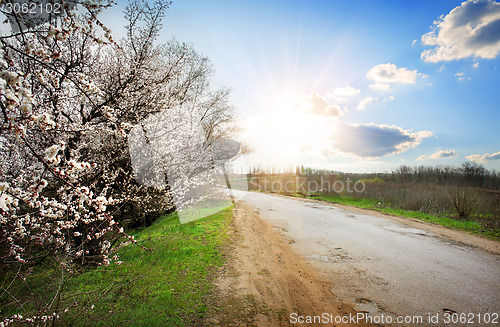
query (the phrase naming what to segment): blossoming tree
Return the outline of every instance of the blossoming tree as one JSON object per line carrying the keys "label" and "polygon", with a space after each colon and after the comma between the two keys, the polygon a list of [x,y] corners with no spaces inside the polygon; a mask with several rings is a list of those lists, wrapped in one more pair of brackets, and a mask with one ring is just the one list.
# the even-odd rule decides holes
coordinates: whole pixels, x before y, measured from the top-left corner
{"label": "blossoming tree", "polygon": [[[107,265],[113,259],[112,244],[120,236],[136,241],[124,232],[123,224],[137,225],[136,214],[143,214],[143,220],[175,208],[168,187],[143,186],[135,180],[128,148],[128,136],[132,128],[152,116],[170,108],[186,107],[193,112],[204,132],[205,148],[213,141],[227,135],[232,117],[227,90],[210,91],[211,66],[207,59],[187,45],[174,41],[161,45],[155,45],[164,12],[169,4],[159,0],[152,5],[138,1],[131,1],[124,12],[128,21],[126,38],[119,42],[114,40],[109,29],[99,20],[99,13],[111,5],[111,1],[83,1],[79,6],[63,5],[61,14],[41,24],[29,23],[29,19],[20,12],[9,15],[10,23],[17,27],[9,34],[0,37],[0,266],[19,264],[33,265],[49,255],[57,259],[69,270],[73,264]],[[43,313],[29,319],[37,321],[54,319],[55,312],[49,304]]]}

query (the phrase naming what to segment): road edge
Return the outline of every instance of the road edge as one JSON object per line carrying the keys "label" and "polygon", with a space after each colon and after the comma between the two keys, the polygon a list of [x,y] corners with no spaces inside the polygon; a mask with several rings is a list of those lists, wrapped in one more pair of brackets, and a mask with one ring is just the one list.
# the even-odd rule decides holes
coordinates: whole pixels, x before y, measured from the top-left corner
{"label": "road edge", "polygon": [[408,217],[398,216],[374,210],[336,203],[308,198],[304,198],[288,195],[276,193],[265,193],[267,194],[274,195],[307,202],[318,203],[335,207],[354,213],[371,215],[392,220],[407,226],[424,230],[449,241],[458,244],[473,247],[495,255],[500,255],[500,242],[493,240],[484,237],[459,230]]}

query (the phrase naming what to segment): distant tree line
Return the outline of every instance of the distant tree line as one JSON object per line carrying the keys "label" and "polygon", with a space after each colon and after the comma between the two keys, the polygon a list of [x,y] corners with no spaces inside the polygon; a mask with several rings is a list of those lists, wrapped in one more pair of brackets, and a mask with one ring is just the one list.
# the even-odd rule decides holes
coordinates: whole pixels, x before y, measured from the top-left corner
{"label": "distant tree line", "polygon": [[396,169],[390,172],[378,173],[345,173],[337,171],[298,166],[291,166],[283,168],[255,166],[250,168],[248,174],[248,178],[262,178],[283,175],[310,176],[315,176],[331,174],[341,177],[348,177],[352,180],[371,179],[378,178],[384,182],[389,183],[434,183],[442,185],[452,185],[482,188],[492,190],[500,190],[500,172],[486,169],[483,165],[468,161],[459,166],[421,166],[411,167],[407,165],[402,165]]}
{"label": "distant tree line", "polygon": [[483,166],[479,164],[471,162],[464,162],[461,166],[457,167],[453,166],[439,166],[433,167],[425,166],[411,167],[403,165],[394,171],[378,175],[382,179],[387,182],[402,183],[437,183],[443,185],[455,185],[485,188],[483,189],[500,190],[500,172],[493,170],[489,171]]}

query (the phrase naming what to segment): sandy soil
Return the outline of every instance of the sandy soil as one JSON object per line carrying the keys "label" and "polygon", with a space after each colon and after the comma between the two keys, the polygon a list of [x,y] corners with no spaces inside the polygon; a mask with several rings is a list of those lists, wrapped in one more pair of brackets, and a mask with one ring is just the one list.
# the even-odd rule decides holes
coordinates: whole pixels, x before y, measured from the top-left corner
{"label": "sandy soil", "polygon": [[[255,209],[240,201],[236,206],[230,232],[233,241],[228,250],[228,259],[216,283],[216,288],[210,299],[208,316],[202,323],[212,326],[301,326],[290,322],[290,315],[319,316],[325,313],[335,316],[357,315],[352,307],[339,301],[330,291],[334,285],[321,279],[309,266],[302,257],[295,253],[285,239],[268,223],[261,219]],[[359,324],[322,324],[322,326],[364,326]],[[318,324],[306,324],[313,327]]]}

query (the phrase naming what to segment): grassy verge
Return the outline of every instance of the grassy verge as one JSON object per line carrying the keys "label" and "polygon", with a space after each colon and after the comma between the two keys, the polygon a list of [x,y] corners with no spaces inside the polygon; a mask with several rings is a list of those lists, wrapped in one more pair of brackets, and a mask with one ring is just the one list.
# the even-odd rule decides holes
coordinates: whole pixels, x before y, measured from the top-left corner
{"label": "grassy verge", "polygon": [[[305,196],[309,198],[334,203],[336,203],[353,206],[365,209],[375,210],[381,212],[397,216],[412,218],[451,228],[461,230],[480,235],[496,240],[500,240],[500,231],[486,229],[480,222],[472,220],[461,220],[453,219],[446,215],[435,215],[423,212],[392,208],[381,203],[377,199],[363,198],[356,198],[333,196],[318,195],[316,196]],[[292,196],[305,197],[301,194],[288,194]]]}
{"label": "grassy verge", "polygon": [[[153,250],[149,253],[134,245],[122,245],[118,251],[122,263],[93,269],[82,274],[76,274],[67,280],[60,297],[59,309],[73,306],[66,314],[62,314],[56,325],[67,326],[114,326],[118,325],[151,326],[176,326],[197,325],[206,310],[204,299],[211,287],[211,282],[217,267],[223,263],[222,247],[227,240],[227,227],[232,217],[232,207],[211,216],[185,224],[180,224],[176,214],[163,217],[150,227],[135,233],[135,239],[142,245]],[[63,270],[46,264],[41,268],[37,268],[24,285],[28,285],[33,298],[32,305],[25,304],[26,311],[36,310],[36,302],[47,303],[47,299],[52,298],[57,291],[59,279],[55,278]],[[2,317],[9,313],[20,313],[8,310],[9,302],[2,298]],[[22,292],[23,285],[12,285],[10,289]],[[15,306],[10,300],[10,305]]]}

